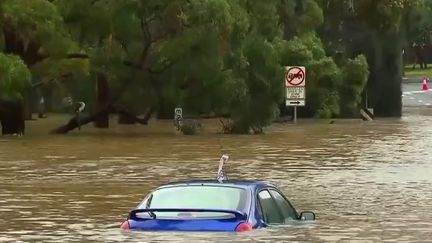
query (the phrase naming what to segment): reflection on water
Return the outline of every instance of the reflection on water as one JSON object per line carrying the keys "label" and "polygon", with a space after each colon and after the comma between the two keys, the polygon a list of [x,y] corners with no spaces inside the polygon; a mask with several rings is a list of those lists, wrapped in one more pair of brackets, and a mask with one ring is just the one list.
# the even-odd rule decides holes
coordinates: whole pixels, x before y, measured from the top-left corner
{"label": "reflection on water", "polygon": [[[154,242],[160,241],[209,242],[273,242],[294,241],[333,242],[337,241],[364,242],[388,241],[411,242],[431,239],[432,219],[432,176],[431,150],[432,144],[432,116],[412,113],[401,119],[390,119],[366,123],[354,121],[342,121],[335,124],[304,122],[297,125],[281,124],[273,126],[265,136],[224,136],[210,133],[194,137],[186,137],[175,134],[170,122],[156,124],[151,127],[115,127],[107,131],[98,131],[90,127],[65,136],[44,136],[53,125],[47,121],[30,123],[29,136],[22,138],[0,138],[0,241],[47,242]],[[255,231],[244,234],[183,233],[121,233],[118,228],[128,211],[139,203],[148,191],[164,183],[185,179],[202,179],[215,178],[220,153],[229,153],[232,159],[227,170],[230,178],[249,179],[265,179],[278,184],[299,210],[314,210],[318,216],[318,222]]]}

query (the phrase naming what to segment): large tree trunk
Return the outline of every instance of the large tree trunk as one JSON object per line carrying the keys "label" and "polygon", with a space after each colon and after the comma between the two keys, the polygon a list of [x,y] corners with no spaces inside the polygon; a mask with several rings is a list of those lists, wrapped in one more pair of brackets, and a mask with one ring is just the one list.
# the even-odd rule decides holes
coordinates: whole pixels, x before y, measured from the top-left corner
{"label": "large tree trunk", "polygon": [[[4,52],[8,54],[13,54],[18,56],[22,59],[29,69],[35,64],[40,61],[44,59],[39,53],[40,47],[41,47],[38,41],[34,40],[30,40],[29,42],[24,41],[23,38],[18,35],[17,32],[11,25],[5,24],[2,29],[3,33],[4,43]],[[24,91],[24,114],[25,120],[33,120],[32,115],[32,92],[31,88]]]}
{"label": "large tree trunk", "polygon": [[25,120],[33,120],[32,113],[33,108],[32,105],[32,92],[30,89],[26,89],[24,92],[23,97],[24,95],[24,114]]}
{"label": "large tree trunk", "polygon": [[380,46],[382,53],[381,60],[379,60],[380,64],[380,69],[375,71],[375,79],[372,83],[372,107],[374,107],[376,116],[383,117],[400,117],[402,114],[402,67],[402,52],[401,37],[396,33],[392,33],[380,38]]}
{"label": "large tree trunk", "polygon": [[402,89],[401,85],[402,81],[402,40],[401,33],[396,31],[385,33],[379,33],[374,31],[364,33],[362,38],[354,41],[350,44],[350,51],[348,57],[353,58],[362,52],[366,55],[369,66],[370,73],[368,83],[366,87],[365,94],[364,107],[367,103],[368,108],[374,108],[374,112],[377,117],[400,117],[402,114],[402,102],[401,97],[402,93]]}
{"label": "large tree trunk", "polygon": [[116,112],[135,121],[135,122],[143,125],[147,125],[150,118],[153,112],[152,108],[145,114],[144,118],[140,118],[131,112],[124,109],[120,107],[112,107],[110,106],[105,109],[99,111],[89,116],[83,118],[79,118],[75,117],[69,120],[67,124],[54,129],[51,133],[56,134],[65,134],[81,126],[85,125],[111,113]]}
{"label": "large tree trunk", "polygon": [[[109,93],[109,86],[108,81],[104,73],[99,73],[97,77],[97,92],[96,111],[99,111],[110,110],[106,108],[108,108],[110,100]],[[95,118],[94,123],[95,127],[100,128],[109,128],[109,112],[102,112],[96,117]]]}
{"label": "large tree trunk", "polygon": [[81,126],[88,124],[88,123],[97,121],[100,117],[104,117],[108,114],[110,113],[109,109],[105,109],[97,112],[87,117],[82,118],[74,117],[71,119],[69,121],[66,125],[61,126],[53,130],[51,133],[56,134],[66,134],[71,131]]}
{"label": "large tree trunk", "polygon": [[2,135],[15,135],[13,134],[23,135],[25,131],[25,123],[24,108],[24,104],[22,101],[8,102],[4,101],[0,101],[0,121],[2,129]]}

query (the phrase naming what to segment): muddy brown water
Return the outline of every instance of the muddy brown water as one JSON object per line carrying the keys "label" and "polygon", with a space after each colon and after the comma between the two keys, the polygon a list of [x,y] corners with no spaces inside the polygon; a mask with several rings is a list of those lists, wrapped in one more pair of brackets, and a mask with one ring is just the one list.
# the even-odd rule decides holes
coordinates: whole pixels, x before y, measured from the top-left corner
{"label": "muddy brown water", "polygon": [[[27,136],[22,138],[0,137],[0,242],[227,242],[432,242],[432,112],[411,112],[401,119],[385,119],[367,123],[356,121],[336,121],[335,125],[326,122],[302,121],[297,125],[279,124],[272,126],[264,136],[228,136],[215,134],[211,129],[198,136],[187,137],[176,134],[170,122],[153,122],[150,127],[130,126],[126,127],[116,126],[107,131],[99,131],[89,126],[65,136],[46,135],[48,130],[65,119],[61,117],[43,121],[29,122]],[[223,152],[232,156],[228,171],[230,178],[247,179],[266,179],[280,186],[298,210],[314,210],[319,218],[313,223],[292,225],[240,234],[222,233],[121,233],[118,228],[130,209],[136,206],[150,190],[166,182],[188,179],[206,179],[215,177],[219,157]],[[216,122],[207,122],[206,127],[215,128]]]}

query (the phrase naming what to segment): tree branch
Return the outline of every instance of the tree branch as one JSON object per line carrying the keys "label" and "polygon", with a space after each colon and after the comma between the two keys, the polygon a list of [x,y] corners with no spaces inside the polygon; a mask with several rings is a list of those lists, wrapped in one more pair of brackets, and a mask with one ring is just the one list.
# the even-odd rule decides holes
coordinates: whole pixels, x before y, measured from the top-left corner
{"label": "tree branch", "polygon": [[143,118],[140,118],[131,112],[119,106],[112,106],[110,105],[95,113],[83,118],[75,117],[71,118],[68,123],[55,129],[51,131],[51,134],[66,134],[71,131],[79,127],[87,124],[94,121],[98,118],[106,115],[112,112],[116,112],[120,114],[124,115],[136,122],[143,125],[147,125],[149,120],[150,119],[154,109],[150,108],[145,114]]}

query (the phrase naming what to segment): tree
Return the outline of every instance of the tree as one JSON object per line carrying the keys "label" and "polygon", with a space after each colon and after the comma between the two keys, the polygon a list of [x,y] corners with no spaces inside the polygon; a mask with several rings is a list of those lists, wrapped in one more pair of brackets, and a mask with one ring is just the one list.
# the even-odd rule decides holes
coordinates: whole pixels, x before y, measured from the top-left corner
{"label": "tree", "polygon": [[[0,1],[0,30],[1,48],[2,52],[19,56],[30,70],[37,70],[34,76],[35,80],[52,75],[52,79],[59,79],[62,75],[76,73],[75,69],[70,69],[63,65],[68,53],[72,52],[78,48],[69,38],[63,27],[63,20],[57,8],[51,1],[45,0],[24,0],[20,1],[8,0]],[[23,95],[24,96],[27,118],[31,117],[31,99],[32,89],[28,89]],[[53,75],[57,70],[52,66],[53,62],[63,73],[57,72],[55,76]]]}
{"label": "tree", "polygon": [[31,76],[30,72],[23,62],[18,56],[12,55],[7,55],[0,53],[0,121],[2,128],[2,134],[24,134],[25,129],[24,120],[23,92],[29,87]]}
{"label": "tree", "polygon": [[[84,47],[85,57],[90,59],[92,75],[97,79],[98,93],[98,106],[95,112],[102,114],[87,121],[99,120],[103,127],[108,127],[108,115],[113,108],[113,104],[120,103],[122,107],[136,107],[137,113],[144,110],[159,111],[165,109],[164,104],[171,103],[174,98],[165,95],[173,95],[171,91],[179,90],[175,86],[186,86],[186,80],[176,83],[169,79],[175,75],[183,79],[187,78],[181,62],[186,63],[187,54],[191,57],[196,53],[202,56],[207,53],[196,52],[198,48],[208,49],[213,52],[218,49],[213,47],[219,44],[215,42],[216,34],[204,35],[205,27],[216,30],[225,23],[218,23],[199,12],[202,4],[198,1],[191,2],[181,1],[64,1],[55,1],[63,15],[68,27],[75,38]],[[221,7],[214,5],[216,1],[206,4],[212,7]],[[212,9],[209,13],[213,15],[220,15]],[[85,8],[90,12],[82,12]],[[147,112],[147,120],[151,113]],[[139,101],[141,106],[135,106]],[[186,5],[182,9],[181,4]],[[187,68],[191,67],[189,62]],[[114,90],[118,92],[111,93]]]}
{"label": "tree", "polygon": [[[283,72],[285,66],[300,65],[308,67],[308,106],[302,113],[308,116],[333,117],[352,112],[357,108],[359,97],[365,72],[365,63],[359,59],[350,62],[346,57],[342,63],[327,56],[319,35],[314,32],[324,22],[323,1],[307,0],[273,0],[265,1],[233,0],[96,0],[92,1],[84,0],[25,0],[21,1],[5,0],[0,6],[3,14],[1,19],[6,42],[5,52],[19,55],[32,72],[34,77],[46,81],[80,76],[88,81],[74,82],[72,90],[93,86],[97,92],[96,97],[87,97],[87,103],[94,99],[96,104],[89,115],[71,119],[67,124],[58,128],[53,132],[66,133],[86,123],[94,122],[100,127],[107,127],[110,113],[117,112],[135,122],[146,124],[153,111],[163,118],[171,117],[174,106],[181,106],[189,115],[216,114],[226,116],[225,131],[232,133],[262,133],[264,127],[270,124],[279,113],[278,105],[284,102]],[[351,90],[355,95],[342,97],[344,90]],[[352,73],[363,75],[355,80],[348,77]],[[143,119],[134,114],[145,114]]]}
{"label": "tree", "polygon": [[432,1],[428,0],[422,0],[417,2],[419,3],[409,8],[405,11],[403,16],[402,23],[404,28],[406,40],[404,41],[405,59],[406,60],[414,63],[412,68],[415,68],[416,64],[420,64],[420,68],[427,68],[426,51],[426,47],[432,45]]}
{"label": "tree", "polygon": [[341,73],[343,81],[340,86],[340,99],[341,115],[345,117],[354,117],[359,114],[356,112],[361,105],[362,101],[362,96],[363,92],[368,80],[369,75],[368,64],[365,55],[360,55],[353,60],[349,59],[346,64],[342,68],[342,73]]}
{"label": "tree", "polygon": [[[270,4],[250,5],[249,13],[245,8],[248,1],[226,1],[222,0],[202,1],[92,1],[55,1],[64,17],[66,23],[82,46],[90,59],[92,71],[100,79],[106,79],[111,90],[117,90],[105,104],[120,103],[128,108],[139,99],[143,107],[163,113],[176,105],[183,106],[189,113],[198,114],[214,112],[219,113],[229,112],[238,132],[248,132],[251,127],[260,132],[263,125],[268,124],[276,114],[276,104],[280,101],[282,92],[280,78],[283,70],[278,62],[278,56],[271,42],[280,32],[277,23],[277,0]],[[256,22],[261,16],[257,11],[263,10],[275,17],[269,21],[265,17]],[[272,32],[259,26],[268,22],[267,26],[273,28]],[[256,108],[263,106],[262,113],[256,113]],[[90,13],[97,8],[96,14]]]}
{"label": "tree", "polygon": [[[405,37],[403,22],[403,17],[406,12],[417,4],[419,1],[399,0],[391,0],[339,1],[321,0],[320,4],[324,10],[325,22],[320,32],[324,39],[326,44],[326,48],[331,55],[343,62],[350,58],[354,58],[359,54],[365,54],[370,67],[370,74],[367,89],[368,102],[375,110],[376,115],[381,116],[401,116],[401,111],[402,105],[401,101],[402,59],[402,48]],[[381,94],[385,92],[385,97]]]}
{"label": "tree", "polygon": [[[133,107],[134,112],[155,111],[162,117],[170,117],[175,106],[181,106],[190,114],[226,114],[229,119],[226,131],[236,133],[259,133],[279,114],[278,105],[283,102],[283,67],[291,65],[306,65],[311,71],[308,99],[310,104],[304,114],[331,117],[340,115],[339,92],[343,74],[332,58],[327,57],[320,39],[313,32],[323,22],[323,13],[316,1],[274,0],[265,2],[240,0],[228,1],[224,0],[194,1],[179,0],[175,1],[75,1],[57,0],[56,3],[72,36],[82,46],[83,56],[90,59],[91,72],[104,95],[100,95],[99,105],[94,114],[84,121],[89,122],[102,117],[102,124],[108,125],[108,115],[114,103],[125,107]],[[78,123],[73,121],[68,128],[63,132],[75,128]]]}

